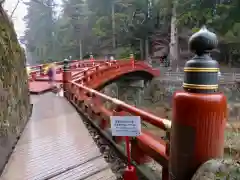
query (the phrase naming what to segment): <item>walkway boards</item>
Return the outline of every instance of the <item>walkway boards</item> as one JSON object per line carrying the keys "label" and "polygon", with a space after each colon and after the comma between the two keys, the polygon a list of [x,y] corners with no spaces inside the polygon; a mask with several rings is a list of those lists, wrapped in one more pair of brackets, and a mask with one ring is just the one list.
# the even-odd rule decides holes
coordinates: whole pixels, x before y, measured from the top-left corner
{"label": "walkway boards", "polygon": [[[47,76],[43,76],[45,77],[39,77],[35,78],[38,80],[34,81],[29,81],[29,90],[31,94],[37,94],[37,95],[47,92],[51,90],[51,84],[49,82],[49,77]],[[59,85],[63,84],[62,83],[62,73],[56,75],[56,83]],[[73,77],[75,75],[79,73],[77,72],[73,71],[72,73]],[[82,68],[82,70],[86,69],[87,68]]]}
{"label": "walkway boards", "polygon": [[47,94],[36,96],[31,96],[33,105],[34,104],[32,117],[27,125],[10,158],[0,179],[3,180],[82,180],[115,180],[116,178],[105,161],[88,132],[80,117],[76,111],[64,98],[55,96],[52,92]]}

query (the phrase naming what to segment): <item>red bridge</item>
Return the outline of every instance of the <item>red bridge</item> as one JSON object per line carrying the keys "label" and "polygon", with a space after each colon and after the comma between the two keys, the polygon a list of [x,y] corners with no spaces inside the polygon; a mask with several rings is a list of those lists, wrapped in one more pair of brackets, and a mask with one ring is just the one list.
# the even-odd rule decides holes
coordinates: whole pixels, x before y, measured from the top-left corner
{"label": "red bridge", "polygon": [[[194,72],[199,73],[209,70],[217,75],[216,67],[203,67],[185,66],[186,79],[183,85],[185,92],[176,92],[173,98],[173,122],[153,115],[116,99],[105,95],[98,91],[106,85],[124,76],[136,76],[149,81],[154,77],[160,75],[159,71],[153,69],[143,62],[123,60],[110,62],[101,61],[74,61],[70,63],[66,61],[58,63],[57,72],[57,82],[63,86],[64,97],[58,97],[49,91],[50,87],[46,76],[43,71],[44,64],[33,68],[37,70],[31,72],[29,82],[29,89],[32,94],[31,99],[34,106],[32,116],[21,136],[6,166],[1,178],[3,180],[59,180],[66,179],[73,180],[77,179],[86,180],[104,180],[117,179],[97,147],[84,124],[85,121],[89,122],[118,150],[124,153],[124,137],[112,137],[110,126],[110,117],[115,115],[122,116],[127,115],[140,116],[142,121],[149,123],[162,130],[166,131],[166,136],[162,138],[156,136],[143,127],[141,135],[131,139],[131,155],[132,165],[140,172],[150,179],[179,180],[190,180],[201,165],[211,159],[223,156],[224,140],[224,132],[226,117],[226,100],[223,94],[216,93],[216,84],[200,85],[194,84],[188,73]],[[147,165],[154,160],[163,168],[154,174]],[[125,169],[124,180],[135,180],[140,178],[135,176],[131,169]],[[109,109],[103,105],[107,101],[114,105]]]}

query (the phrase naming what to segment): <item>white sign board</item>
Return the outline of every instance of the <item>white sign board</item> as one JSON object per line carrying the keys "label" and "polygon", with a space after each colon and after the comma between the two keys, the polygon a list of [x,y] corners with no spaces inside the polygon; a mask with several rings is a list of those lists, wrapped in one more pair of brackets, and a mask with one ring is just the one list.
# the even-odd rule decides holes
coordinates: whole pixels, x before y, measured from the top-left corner
{"label": "white sign board", "polygon": [[115,136],[126,136],[135,137],[140,135],[141,133],[141,120],[139,116],[112,116],[110,117],[111,121],[111,127],[112,135]]}

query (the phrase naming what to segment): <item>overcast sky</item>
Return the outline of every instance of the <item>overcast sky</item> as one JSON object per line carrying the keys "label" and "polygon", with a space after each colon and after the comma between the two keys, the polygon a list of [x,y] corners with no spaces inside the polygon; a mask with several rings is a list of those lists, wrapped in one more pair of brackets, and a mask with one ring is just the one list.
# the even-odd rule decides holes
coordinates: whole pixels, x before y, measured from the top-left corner
{"label": "overcast sky", "polygon": [[[20,2],[16,9],[14,13],[13,18],[12,18],[14,23],[15,29],[18,35],[18,37],[22,36],[24,34],[25,28],[26,27],[24,22],[23,19],[27,12],[27,6],[22,2],[27,2],[30,0],[20,0]],[[5,0],[4,7],[7,10],[8,14],[11,14],[16,5],[18,1],[19,0]],[[60,11],[61,0],[55,0],[58,4],[56,11]]]}
{"label": "overcast sky", "polygon": [[[26,14],[26,6],[21,2],[25,1],[23,2],[28,2],[28,0],[20,0],[20,2],[16,10],[15,11],[15,12],[12,19],[13,19],[14,24],[16,32],[17,32],[18,36],[22,36],[24,32],[25,28],[25,24],[23,20],[23,18]],[[11,14],[18,1],[19,0],[5,0],[4,7],[7,10],[8,14]]]}

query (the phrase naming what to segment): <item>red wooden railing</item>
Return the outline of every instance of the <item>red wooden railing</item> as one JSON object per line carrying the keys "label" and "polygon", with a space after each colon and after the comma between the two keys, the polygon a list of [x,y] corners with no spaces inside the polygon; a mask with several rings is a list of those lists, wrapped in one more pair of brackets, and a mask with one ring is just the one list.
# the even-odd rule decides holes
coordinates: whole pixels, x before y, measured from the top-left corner
{"label": "red wooden railing", "polygon": [[[58,73],[63,73],[63,82],[64,96],[81,112],[86,116],[114,141],[117,147],[123,143],[123,137],[112,137],[110,132],[108,134],[110,127],[110,116],[117,115],[129,115],[140,116],[142,121],[150,124],[166,132],[163,138],[156,136],[146,129],[142,129],[142,133],[140,136],[131,139],[131,159],[138,165],[142,165],[150,162],[154,160],[162,166],[162,174],[159,174],[163,180],[173,180],[174,178],[169,170],[169,164],[176,163],[178,158],[183,157],[186,150],[176,141],[187,141],[192,139],[194,137],[187,137],[178,135],[177,139],[175,134],[184,134],[184,131],[189,131],[188,125],[182,124],[183,128],[179,128],[175,122],[174,127],[169,120],[161,118],[142,110],[132,106],[124,102],[101,93],[96,90],[108,81],[128,73],[137,72],[141,72],[153,77],[159,75],[158,71],[154,70],[150,67],[142,62],[134,62],[134,67],[132,66],[133,62],[125,60],[126,61],[114,61],[110,62],[102,61],[93,64],[88,61],[75,61],[70,63],[69,68],[64,70],[63,66],[58,67]],[[191,122],[192,131],[198,132],[200,140],[195,139],[195,143],[200,144],[202,143],[215,141],[219,139],[218,143],[214,142],[216,147],[221,148],[221,139],[217,138],[221,134],[223,125],[215,124],[205,125],[204,128]],[[191,160],[195,162],[192,168],[183,166],[183,170],[189,169],[189,177],[193,175],[197,167],[210,158],[218,156],[220,151],[213,147],[210,142],[206,147],[199,151],[199,157],[192,158],[192,159],[187,156],[182,159],[187,161]],[[213,117],[212,119],[219,122],[219,118],[224,118],[224,106],[221,105],[220,110],[216,110],[219,106],[213,107],[210,101],[214,101],[222,95],[217,94],[215,95],[210,94],[208,101],[204,100],[206,107],[213,109],[218,113],[223,115]],[[173,113],[174,118],[178,119],[179,109],[175,102],[174,106]],[[208,131],[212,133],[212,137],[207,137],[200,133],[201,129],[202,129],[206,135]],[[173,135],[174,138],[170,140],[170,131],[176,132]],[[106,102],[111,103],[112,107],[107,107],[104,105]],[[198,114],[193,115],[191,111],[190,115],[196,117],[194,118],[199,119]],[[175,148],[174,154],[170,154],[170,149]],[[184,114],[182,118],[189,120],[189,117]],[[209,131],[218,128],[214,133]],[[30,76],[36,75],[34,71]],[[175,95],[176,99],[180,95]],[[208,146],[212,149],[207,150]],[[40,77],[45,75],[39,74]],[[192,98],[190,93],[188,96]],[[202,114],[200,119],[204,117]],[[184,102],[184,99],[180,100]],[[219,101],[225,101],[223,99]],[[181,106],[184,107],[183,103]]]}
{"label": "red wooden railing", "polygon": [[[169,171],[169,164],[176,163],[179,158],[184,161],[190,160],[194,162],[192,167],[178,167],[181,169],[188,170],[189,177],[192,176],[197,167],[202,163],[211,158],[219,156],[220,151],[215,148],[223,149],[223,140],[218,138],[223,135],[222,127],[224,127],[224,123],[209,124],[202,128],[198,123],[201,118],[208,117],[208,113],[206,112],[199,118],[199,113],[192,114],[193,110],[190,115],[198,119],[196,125],[190,123],[193,130],[197,132],[200,139],[195,139],[195,143],[200,144],[206,143],[204,141],[211,143],[204,147],[199,146],[198,155],[200,157],[192,157],[192,160],[189,155],[184,156],[184,148],[175,140],[182,141],[187,141],[192,139],[194,137],[184,137],[184,131],[189,131],[189,125],[186,124],[186,127],[179,128],[176,123],[174,128],[176,134],[182,134],[182,136],[178,135],[177,138],[175,134],[171,147],[171,148],[175,148],[174,154],[170,155],[170,129],[172,132],[172,125],[169,120],[158,117],[147,112],[127,104],[124,102],[114,98],[112,98],[95,90],[103,84],[105,83],[106,79],[110,80],[114,77],[119,76],[132,71],[146,71],[153,76],[159,74],[143,63],[135,63],[134,68],[132,68],[132,61],[127,61],[123,62],[119,61],[115,61],[113,64],[105,63],[80,71],[77,76],[73,77],[71,75],[71,70],[63,73],[64,87],[64,96],[71,101],[77,109],[83,113],[96,124],[97,124],[100,129],[106,133],[109,131],[110,125],[110,116],[117,115],[129,115],[140,116],[143,121],[153,125],[158,128],[166,131],[166,137],[160,138],[156,136],[146,129],[142,129],[142,134],[134,139],[131,139],[132,143],[131,148],[131,158],[139,165],[154,160],[162,166],[162,180],[174,179],[174,178]],[[225,113],[224,106],[221,105],[221,110],[217,110],[220,105],[213,106],[214,103],[221,104],[225,101],[221,94],[210,94],[208,99],[204,99],[203,104],[207,107],[222,115],[218,116],[213,116],[212,120],[217,122],[221,119],[224,119]],[[123,144],[123,137],[112,137],[116,144]],[[104,102],[110,102],[113,106],[110,108],[104,106]],[[173,109],[173,116],[177,116],[176,113],[179,114],[175,103],[175,109]],[[204,135],[208,134],[208,130],[212,134],[210,138]],[[189,98],[195,97],[195,95],[188,94]],[[201,102],[201,97],[199,95],[200,101],[196,99],[196,103]],[[219,128],[213,133],[211,129]],[[184,117],[188,120],[187,114],[182,115]],[[213,148],[207,151],[206,147]],[[216,139],[220,140],[216,144]],[[211,144],[215,143],[215,147]],[[179,101],[186,101],[183,99]],[[183,123],[180,127],[185,125]],[[201,128],[203,131],[201,134]]]}
{"label": "red wooden railing", "polygon": [[[76,107],[80,111],[96,122],[103,131],[107,131],[110,127],[110,116],[115,115],[124,115],[128,114],[140,116],[142,120],[155,126],[163,130],[168,131],[171,127],[171,123],[169,120],[158,117],[147,112],[141,110],[135,107],[129,105],[124,102],[114,98],[105,95],[89,87],[97,88],[102,84],[106,75],[110,80],[109,74],[113,74],[115,73],[114,77],[120,72],[141,71],[139,70],[145,71],[149,70],[154,76],[159,74],[143,63],[135,63],[134,69],[132,69],[132,61],[116,61],[113,63],[108,63],[97,65],[93,67],[80,71],[77,76],[71,76],[71,71],[64,72],[63,77],[66,86],[64,87],[65,95]],[[131,156],[134,161],[139,164],[143,164],[150,161],[150,157],[161,164],[163,168],[163,179],[168,179],[168,170],[169,148],[169,139],[167,141],[157,137],[154,137],[151,133],[146,130],[142,130],[142,135],[136,138],[132,143],[131,148],[132,152]],[[123,137],[113,137],[117,145],[123,142]],[[105,101],[112,103],[114,106],[110,109],[106,108],[103,102],[107,102]],[[97,86],[94,79],[97,79],[98,84]]]}
{"label": "red wooden railing", "polygon": [[[79,70],[79,63],[75,66],[73,62],[69,69],[66,65],[67,61],[64,62],[65,66],[63,69],[63,84],[64,96],[99,129],[104,134],[108,134],[108,138],[115,142],[116,146],[123,144],[123,137],[112,137],[110,131],[110,116],[116,115],[120,116],[129,115],[140,116],[142,121],[146,122],[166,132],[166,137],[162,138],[157,137],[147,129],[142,129],[142,135],[131,139],[131,157],[134,163],[141,165],[154,160],[162,166],[162,173],[158,175],[164,180],[190,180],[201,165],[211,159],[223,157],[224,147],[224,129],[226,125],[227,113],[227,104],[225,95],[218,92],[218,63],[210,58],[208,51],[217,47],[217,37],[204,28],[190,38],[189,45],[192,52],[197,54],[194,58],[186,63],[184,70],[184,79],[183,86],[184,90],[176,92],[173,96],[173,116],[172,121],[158,117],[119,100],[105,95],[96,90],[103,87],[106,83],[124,75],[138,72],[145,78],[149,79],[160,74],[147,65],[142,62],[135,62],[133,58],[129,61],[116,61],[93,64],[88,68]],[[72,77],[72,72],[78,70],[80,71]],[[105,106],[105,102],[110,102],[112,106]],[[125,180],[135,180],[138,178],[125,178]],[[80,64],[85,64],[85,62],[81,62]]]}
{"label": "red wooden railing", "polygon": [[[30,67],[31,71],[29,75],[29,80],[36,80],[36,78],[46,76],[45,69],[43,68],[47,67],[48,64],[39,64],[41,65],[32,66]],[[94,64],[88,60],[71,60],[70,63],[70,68],[73,70],[79,71],[79,69],[87,67],[90,67]],[[65,61],[58,61],[60,62],[55,62],[56,67],[57,71],[57,75],[58,74],[62,73],[63,69],[63,62]],[[103,60],[98,60],[94,63],[97,65],[103,63],[107,63]]]}

